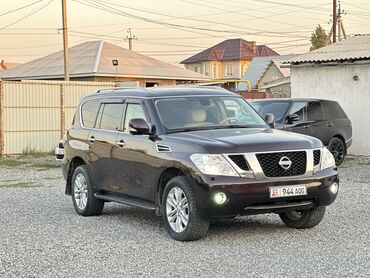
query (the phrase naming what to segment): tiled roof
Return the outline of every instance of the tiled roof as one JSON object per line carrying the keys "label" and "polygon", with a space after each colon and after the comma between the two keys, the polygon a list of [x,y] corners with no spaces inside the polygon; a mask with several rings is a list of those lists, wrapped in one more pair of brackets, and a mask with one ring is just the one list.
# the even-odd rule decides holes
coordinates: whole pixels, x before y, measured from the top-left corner
{"label": "tiled roof", "polygon": [[354,60],[365,60],[370,59],[370,34],[365,35],[357,35],[322,48],[313,51],[302,55],[298,55],[287,61],[287,63],[295,64],[304,63],[313,63],[332,62]]}
{"label": "tiled roof", "polygon": [[[116,68],[112,64],[112,60],[116,59],[120,63],[117,67],[117,77],[147,78],[170,79],[175,80],[206,80],[210,78],[198,73],[179,67],[158,60],[103,41],[91,41],[74,46],[69,49],[70,77],[116,76]],[[29,62],[12,69],[8,70],[0,74],[0,78],[11,80],[28,79],[56,79],[63,78],[64,73],[63,50]]]}
{"label": "tiled roof", "polygon": [[181,62],[183,64],[188,64],[195,63],[203,61],[211,61],[244,60],[251,60],[257,56],[275,56],[280,55],[274,51],[270,48],[264,45],[260,45],[256,46],[254,42],[249,42],[243,39],[239,38],[237,39],[232,39],[226,40],[201,52],[190,57]]}

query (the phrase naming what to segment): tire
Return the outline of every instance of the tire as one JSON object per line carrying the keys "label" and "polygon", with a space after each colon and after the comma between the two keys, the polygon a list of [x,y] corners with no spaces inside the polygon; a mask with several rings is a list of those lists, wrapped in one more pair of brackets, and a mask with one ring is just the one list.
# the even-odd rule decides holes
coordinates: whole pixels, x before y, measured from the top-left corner
{"label": "tire", "polygon": [[343,163],[346,153],[346,148],[345,144],[341,139],[337,137],[333,137],[330,141],[328,145],[329,152],[330,151],[333,155],[337,166],[341,165]]}
{"label": "tire", "polygon": [[167,231],[172,238],[179,241],[188,241],[197,240],[203,237],[207,234],[209,226],[209,219],[201,215],[201,212],[195,198],[195,195],[187,179],[181,175],[170,180],[165,187],[162,198],[163,220]]}
{"label": "tire", "polygon": [[283,222],[289,227],[298,229],[302,229],[311,228],[317,226],[322,220],[325,214],[326,208],[325,206],[321,206],[323,207],[318,207],[300,211],[291,211],[284,213],[279,214],[280,217]]}
{"label": "tire", "polygon": [[77,167],[74,171],[72,178],[72,183],[71,187],[72,199],[74,207],[76,211],[79,215],[86,216],[91,216],[100,215],[103,209],[104,205],[104,201],[96,198],[95,199],[93,189],[93,184],[91,176],[89,169],[87,165],[82,165]]}

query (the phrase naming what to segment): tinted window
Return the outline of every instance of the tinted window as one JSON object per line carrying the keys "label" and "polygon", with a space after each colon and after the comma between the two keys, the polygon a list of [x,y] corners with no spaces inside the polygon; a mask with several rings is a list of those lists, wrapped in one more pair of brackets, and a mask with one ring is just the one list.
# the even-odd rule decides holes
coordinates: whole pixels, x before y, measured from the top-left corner
{"label": "tinted window", "polygon": [[128,131],[129,127],[129,122],[131,119],[138,118],[146,119],[144,111],[141,105],[139,104],[128,104],[126,112],[125,122],[125,126],[124,130],[127,131]]}
{"label": "tinted window", "polygon": [[98,113],[100,105],[100,100],[92,100],[85,103],[84,103],[81,109],[82,114],[82,118],[83,126],[89,128],[93,128],[95,124],[96,117]]}
{"label": "tinted window", "polygon": [[290,110],[289,114],[294,114],[298,115],[300,119],[298,120],[302,121],[306,121],[307,120],[306,107],[306,103],[304,102],[294,102]]}
{"label": "tinted window", "polygon": [[345,119],[348,117],[338,103],[334,102],[323,102],[323,106],[325,111],[326,118],[329,119]]}
{"label": "tinted window", "polygon": [[250,103],[255,110],[259,112],[260,115],[264,118],[267,113],[272,113],[274,116],[276,121],[278,121],[282,119],[286,112],[290,104],[290,102],[282,101],[276,101],[272,102],[264,101],[262,102],[252,102]]}
{"label": "tinted window", "polygon": [[163,124],[167,129],[168,132],[177,132],[186,129],[186,130],[193,129],[203,129],[226,128],[231,125],[233,126],[250,127],[266,127],[266,123],[263,120],[248,104],[242,97],[218,96],[200,96],[198,97],[180,97],[176,98],[160,99],[155,102]]}
{"label": "tinted window", "polygon": [[109,104],[104,104],[104,108],[103,106],[102,111],[101,118],[99,127],[100,129],[109,130],[122,130],[121,125],[122,117],[124,109],[124,104],[122,103],[107,103]]}
{"label": "tinted window", "polygon": [[321,102],[309,102],[308,105],[307,109],[308,119],[310,121],[317,121],[324,120],[324,116],[322,107],[320,103]]}

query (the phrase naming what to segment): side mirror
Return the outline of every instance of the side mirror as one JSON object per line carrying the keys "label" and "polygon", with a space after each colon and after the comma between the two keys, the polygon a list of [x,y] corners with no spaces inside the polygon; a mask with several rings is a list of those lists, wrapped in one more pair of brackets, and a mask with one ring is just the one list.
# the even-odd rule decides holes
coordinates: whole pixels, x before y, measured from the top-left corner
{"label": "side mirror", "polygon": [[129,127],[130,133],[137,135],[149,134],[149,131],[150,129],[147,123],[144,119],[140,118],[134,118],[129,121]]}
{"label": "side mirror", "polygon": [[272,128],[276,127],[275,126],[275,122],[274,115],[270,113],[266,113],[265,116],[265,122]]}
{"label": "side mirror", "polygon": [[300,116],[296,114],[291,114],[286,117],[286,122],[289,124],[293,124],[295,122],[300,120]]}

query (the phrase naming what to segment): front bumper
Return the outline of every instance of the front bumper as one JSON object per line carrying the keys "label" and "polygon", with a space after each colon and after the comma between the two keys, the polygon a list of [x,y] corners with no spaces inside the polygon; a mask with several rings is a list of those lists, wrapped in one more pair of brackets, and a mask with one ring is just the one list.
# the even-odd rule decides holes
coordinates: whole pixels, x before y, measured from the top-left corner
{"label": "front bumper", "polygon": [[[314,207],[330,205],[336,199],[337,193],[333,193],[330,188],[333,183],[339,184],[339,178],[334,168],[322,171],[309,178],[285,179],[278,179],[262,181],[256,181],[251,179],[235,178],[228,179],[223,176],[218,183],[218,178],[202,183],[197,183],[197,191],[198,201],[205,215],[209,217],[219,218],[230,217],[241,215],[267,213],[279,213],[291,210],[308,209]],[[275,186],[286,186],[288,185],[306,185],[307,189],[307,195],[276,198],[270,198],[269,192],[269,188]],[[226,204],[218,205],[213,201],[213,196],[218,192],[224,192],[227,196]]]}

